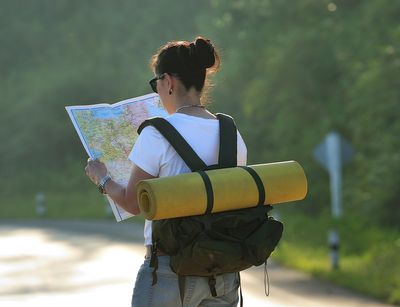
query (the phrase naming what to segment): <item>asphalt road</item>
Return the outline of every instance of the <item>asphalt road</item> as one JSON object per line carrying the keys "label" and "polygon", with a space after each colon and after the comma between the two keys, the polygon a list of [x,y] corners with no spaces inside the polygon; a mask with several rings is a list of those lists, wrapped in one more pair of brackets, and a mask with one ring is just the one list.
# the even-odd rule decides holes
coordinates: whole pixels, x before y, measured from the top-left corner
{"label": "asphalt road", "polygon": [[[50,220],[14,221],[2,220],[0,224],[0,307],[47,306],[67,307],[94,306],[98,307],[113,306],[129,306],[136,273],[143,260],[144,254],[142,224],[126,222],[117,223],[112,221],[54,221]],[[268,264],[270,284],[270,297],[264,295],[264,267],[259,267],[247,270],[241,274],[244,299],[244,306],[325,306],[389,306],[325,282],[314,279],[305,274],[283,268],[274,264]]]}

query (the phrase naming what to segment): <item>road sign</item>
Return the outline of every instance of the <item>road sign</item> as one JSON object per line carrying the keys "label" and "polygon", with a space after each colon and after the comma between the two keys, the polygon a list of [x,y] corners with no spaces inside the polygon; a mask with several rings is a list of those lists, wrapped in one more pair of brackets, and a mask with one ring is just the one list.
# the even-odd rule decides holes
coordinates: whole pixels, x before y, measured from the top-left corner
{"label": "road sign", "polygon": [[316,148],[314,151],[314,158],[324,167],[329,171],[329,147],[333,145],[327,145],[333,142],[339,142],[338,146],[340,147],[340,156],[342,164],[348,163],[351,159],[354,153],[352,146],[346,141],[336,132],[330,132],[324,139]]}
{"label": "road sign", "polygon": [[350,160],[353,155],[354,151],[351,145],[344,140],[337,132],[330,132],[316,148],[314,151],[314,158],[328,171],[330,178],[331,202],[332,215],[336,218],[339,218],[342,214],[341,197],[342,169],[342,165],[350,161]]}
{"label": "road sign", "polygon": [[[351,145],[344,140],[337,132],[332,132],[327,134],[323,141],[318,145],[314,151],[314,158],[328,171],[330,179],[331,201],[331,208],[333,217],[337,219],[341,217],[342,215],[341,193],[342,189],[341,185],[342,181],[342,165],[350,161],[350,160],[353,155],[354,151]],[[329,233],[328,237],[328,241],[331,251],[331,259],[332,269],[339,269],[339,233],[336,229],[332,229]]]}

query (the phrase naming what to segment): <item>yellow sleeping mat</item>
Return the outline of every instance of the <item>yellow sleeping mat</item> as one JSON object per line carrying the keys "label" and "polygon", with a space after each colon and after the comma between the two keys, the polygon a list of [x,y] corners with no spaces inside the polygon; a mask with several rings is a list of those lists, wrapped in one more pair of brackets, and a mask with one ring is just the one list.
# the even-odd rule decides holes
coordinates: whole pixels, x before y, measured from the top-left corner
{"label": "yellow sleeping mat", "polygon": [[[202,176],[196,172],[173,176],[140,181],[137,186],[139,204],[142,215],[149,220],[155,220],[204,214],[207,208],[207,190]],[[240,167],[229,168],[205,171],[211,183],[213,204],[212,213],[252,207],[258,205],[260,193],[255,180],[248,171]],[[265,191],[265,205],[272,205],[304,199],[307,193],[307,180],[303,168],[295,161],[285,161],[281,162],[253,165],[249,166],[258,174]],[[210,198],[210,191],[208,197]]]}

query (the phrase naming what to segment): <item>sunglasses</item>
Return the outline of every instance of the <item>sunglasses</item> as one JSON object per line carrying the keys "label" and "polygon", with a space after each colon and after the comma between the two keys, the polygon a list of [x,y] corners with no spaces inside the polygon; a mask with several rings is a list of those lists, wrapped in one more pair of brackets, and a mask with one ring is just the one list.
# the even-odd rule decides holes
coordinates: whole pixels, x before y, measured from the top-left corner
{"label": "sunglasses", "polygon": [[158,75],[154,78],[149,81],[151,88],[155,93],[159,93],[157,91],[157,82],[158,80],[162,80],[165,76],[167,74],[176,78],[179,78],[179,75],[176,73],[171,73],[167,72]]}
{"label": "sunglasses", "polygon": [[154,78],[149,81],[149,83],[151,87],[151,88],[155,93],[159,93],[157,91],[157,81],[159,80],[161,80],[165,77],[165,73],[158,75]]}

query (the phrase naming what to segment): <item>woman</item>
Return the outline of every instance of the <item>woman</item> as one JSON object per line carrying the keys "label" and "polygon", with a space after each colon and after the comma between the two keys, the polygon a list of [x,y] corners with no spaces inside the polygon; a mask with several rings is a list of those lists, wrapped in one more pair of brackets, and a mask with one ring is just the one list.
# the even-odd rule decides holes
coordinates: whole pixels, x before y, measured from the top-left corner
{"label": "woman", "polygon": [[[210,41],[198,36],[194,42],[180,41],[174,41],[162,46],[152,59],[151,66],[155,76],[150,82],[153,91],[158,93],[165,109],[170,114],[166,119],[172,124],[207,165],[218,164],[219,138],[219,123],[215,116],[206,109],[204,100],[206,89],[207,77],[218,70],[220,63],[219,55]],[[93,182],[97,184],[101,183],[105,192],[118,204],[127,211],[135,215],[140,213],[136,195],[136,184],[141,180],[175,175],[190,172],[189,168],[162,135],[153,126],[147,126],[140,134],[129,156],[133,164],[130,180],[127,186],[122,186],[115,182],[107,176],[107,170],[104,164],[97,160],[89,160],[86,169],[86,173]],[[169,268],[169,256],[159,254],[158,279],[156,284],[152,286],[152,270],[149,266],[149,252],[151,244],[151,221],[146,221],[144,232],[147,255],[137,277],[132,300],[132,305],[141,307],[152,306],[175,307],[181,305],[177,275]],[[236,306],[238,302],[238,277],[236,273],[222,275],[217,277],[217,297],[212,297],[210,291],[207,278],[201,277],[188,277],[185,283],[184,306]],[[247,150],[242,138],[238,132],[237,137],[237,157],[238,165],[246,165]]]}

